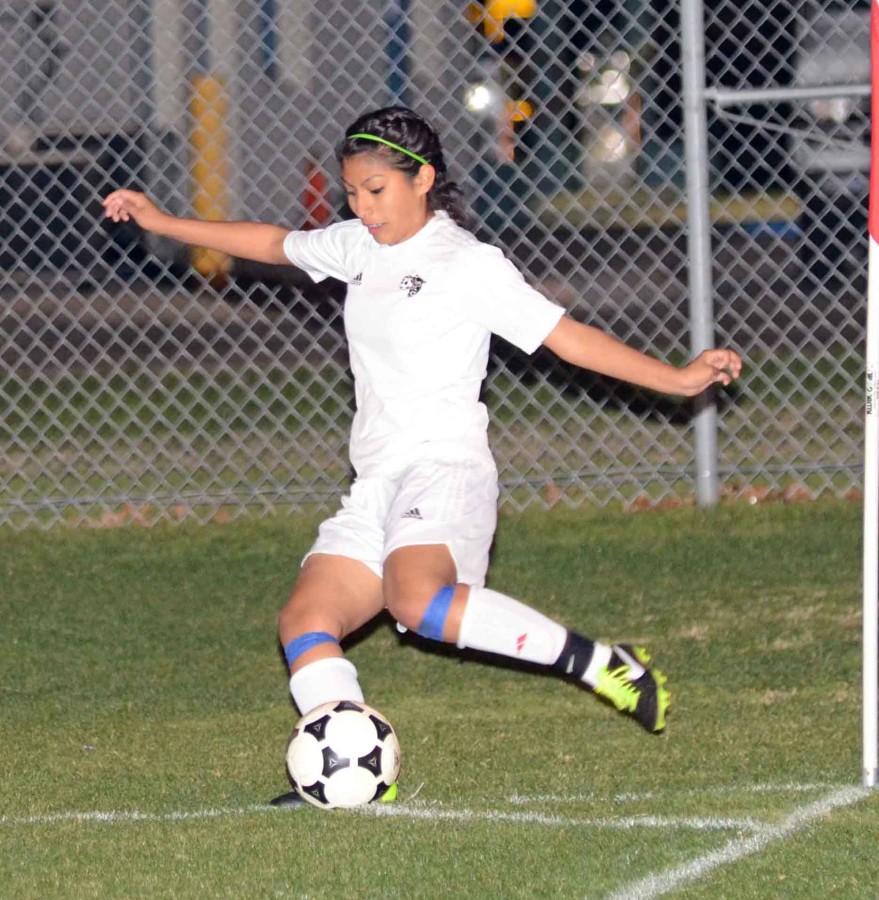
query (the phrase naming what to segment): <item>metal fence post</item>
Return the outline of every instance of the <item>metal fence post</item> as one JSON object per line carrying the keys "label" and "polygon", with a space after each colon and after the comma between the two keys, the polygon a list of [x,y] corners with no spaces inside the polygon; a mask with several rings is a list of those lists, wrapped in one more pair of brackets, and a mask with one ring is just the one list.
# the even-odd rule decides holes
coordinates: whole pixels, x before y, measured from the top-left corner
{"label": "metal fence post", "polygon": [[[705,100],[705,70],[703,0],[683,0],[681,10],[682,40],[682,76],[687,197],[688,257],[691,351],[694,356],[714,344],[709,199],[707,131]],[[694,422],[696,469],[695,477],[696,499],[700,506],[715,505],[719,495],[717,468],[717,414],[713,393],[710,389],[694,401]]]}

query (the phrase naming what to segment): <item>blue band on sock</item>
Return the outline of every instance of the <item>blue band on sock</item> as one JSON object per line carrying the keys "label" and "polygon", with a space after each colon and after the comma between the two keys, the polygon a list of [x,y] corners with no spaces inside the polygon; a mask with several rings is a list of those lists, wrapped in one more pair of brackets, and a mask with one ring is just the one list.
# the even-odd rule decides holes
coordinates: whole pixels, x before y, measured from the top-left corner
{"label": "blue band on sock", "polygon": [[440,589],[428,604],[421,622],[415,632],[423,637],[442,642],[444,627],[454,595],[454,585],[449,585]]}
{"label": "blue band on sock", "polygon": [[332,635],[326,632],[309,632],[296,637],[284,646],[284,653],[288,666],[292,666],[293,662],[301,655],[314,647],[324,643],[338,643],[338,639]]}

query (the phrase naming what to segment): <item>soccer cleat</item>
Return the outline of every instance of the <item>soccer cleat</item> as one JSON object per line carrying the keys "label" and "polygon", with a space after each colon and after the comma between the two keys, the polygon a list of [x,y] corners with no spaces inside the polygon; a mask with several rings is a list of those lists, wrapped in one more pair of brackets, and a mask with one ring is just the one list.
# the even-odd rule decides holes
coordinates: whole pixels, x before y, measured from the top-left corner
{"label": "soccer cleat", "polygon": [[[283,808],[298,808],[306,805],[306,802],[296,790],[291,790],[272,799],[269,803],[271,806]],[[379,796],[375,801],[384,804],[391,803],[397,800],[398,792],[398,786],[396,781]]]}
{"label": "soccer cleat", "polygon": [[650,733],[660,733],[665,727],[665,715],[670,703],[670,693],[665,687],[667,677],[657,669],[649,669],[650,656],[644,648],[623,644],[613,645],[610,659],[606,665],[599,670],[594,692],[614,705],[616,709],[633,717]]}
{"label": "soccer cleat", "polygon": [[393,782],[390,786],[378,799],[378,802],[385,804],[396,801],[398,794],[398,789],[397,782]]}
{"label": "soccer cleat", "polygon": [[293,790],[277,796],[269,802],[271,806],[283,808],[288,808],[293,807],[297,808],[305,806],[305,802],[297,791]]}

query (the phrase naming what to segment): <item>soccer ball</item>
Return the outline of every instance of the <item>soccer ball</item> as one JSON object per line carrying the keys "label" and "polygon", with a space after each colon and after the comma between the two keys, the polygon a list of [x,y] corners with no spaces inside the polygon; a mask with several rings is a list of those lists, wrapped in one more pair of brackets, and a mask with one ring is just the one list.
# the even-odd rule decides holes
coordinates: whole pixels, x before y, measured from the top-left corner
{"label": "soccer ball", "polygon": [[288,745],[286,757],[287,769],[298,792],[307,802],[322,808],[355,807],[381,798],[396,781],[400,766],[400,749],[398,739],[391,725],[380,713],[362,703],[350,701],[334,701],[316,708],[300,719],[293,731]]}

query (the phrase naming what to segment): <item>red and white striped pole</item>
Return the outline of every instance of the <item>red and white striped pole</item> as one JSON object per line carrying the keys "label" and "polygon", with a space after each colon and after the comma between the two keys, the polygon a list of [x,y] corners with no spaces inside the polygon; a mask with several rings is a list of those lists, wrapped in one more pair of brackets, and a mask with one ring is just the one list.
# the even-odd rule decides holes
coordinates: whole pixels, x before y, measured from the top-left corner
{"label": "red and white striped pole", "polygon": [[863,781],[864,787],[876,787],[879,764],[879,729],[876,722],[879,717],[879,409],[877,405],[877,381],[879,377],[879,134],[876,126],[879,121],[879,0],[874,0],[871,10],[871,156],[869,214],[869,244],[865,394],[865,425],[863,559]]}

